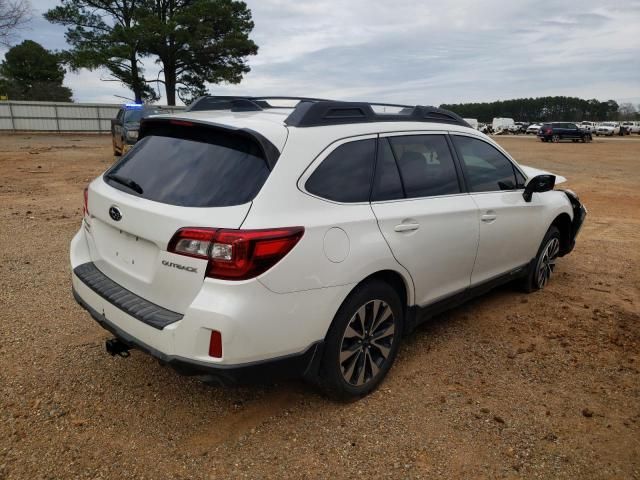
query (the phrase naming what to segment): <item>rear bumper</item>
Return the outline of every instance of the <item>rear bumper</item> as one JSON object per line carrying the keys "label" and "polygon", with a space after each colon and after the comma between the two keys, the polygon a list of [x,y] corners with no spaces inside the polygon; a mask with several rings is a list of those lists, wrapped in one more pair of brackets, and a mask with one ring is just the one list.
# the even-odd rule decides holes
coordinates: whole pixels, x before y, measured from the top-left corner
{"label": "rear bumper", "polygon": [[73,295],[78,304],[86,310],[97,323],[131,348],[138,349],[154,357],[162,363],[170,366],[182,375],[196,375],[202,377],[209,382],[224,385],[230,385],[271,382],[277,380],[305,377],[310,378],[315,375],[321,357],[323,346],[323,341],[314,343],[301,353],[283,356],[263,361],[250,362],[246,364],[236,365],[214,365],[178,356],[166,354],[130,335],[93,308],[81,298],[74,288]]}
{"label": "rear bumper", "polygon": [[[337,309],[353,287],[349,285],[275,294],[259,281],[229,282],[205,279],[197,295],[186,308],[177,313],[153,304],[113,281],[99,270],[100,264],[93,264],[85,231],[82,227],[71,242],[70,253],[73,293],[78,303],[86,309],[97,322],[125,343],[148,353],[184,373],[211,376],[228,383],[306,376],[312,372],[312,365],[319,356],[322,343]],[[222,358],[209,357],[209,341],[212,329],[222,333]],[[97,268],[80,268],[88,264]],[[168,318],[172,313],[177,318]]]}

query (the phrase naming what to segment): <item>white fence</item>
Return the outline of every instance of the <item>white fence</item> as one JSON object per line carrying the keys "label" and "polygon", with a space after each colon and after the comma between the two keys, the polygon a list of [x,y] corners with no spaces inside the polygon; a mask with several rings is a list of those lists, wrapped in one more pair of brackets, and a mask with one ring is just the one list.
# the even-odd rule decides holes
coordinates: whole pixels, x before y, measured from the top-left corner
{"label": "white fence", "polygon": [[[68,132],[109,132],[111,127],[111,119],[115,118],[121,104],[74,103],[56,102],[8,101],[0,101],[0,131],[45,131]],[[172,111],[181,110],[185,107],[164,107]]]}

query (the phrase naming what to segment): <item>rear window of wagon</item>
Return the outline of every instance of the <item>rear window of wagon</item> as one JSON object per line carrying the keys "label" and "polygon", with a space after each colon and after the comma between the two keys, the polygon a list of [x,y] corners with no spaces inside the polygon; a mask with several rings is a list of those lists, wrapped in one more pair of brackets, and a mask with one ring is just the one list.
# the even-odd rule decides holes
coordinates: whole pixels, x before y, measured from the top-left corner
{"label": "rear window of wagon", "polygon": [[[188,207],[219,207],[239,205],[253,200],[269,176],[270,170],[260,145],[248,136],[229,131],[199,127],[188,128],[175,126],[152,129],[124,157],[105,173],[104,179],[112,187],[143,198],[166,204]],[[141,191],[136,191],[109,176],[116,176],[135,182]]]}

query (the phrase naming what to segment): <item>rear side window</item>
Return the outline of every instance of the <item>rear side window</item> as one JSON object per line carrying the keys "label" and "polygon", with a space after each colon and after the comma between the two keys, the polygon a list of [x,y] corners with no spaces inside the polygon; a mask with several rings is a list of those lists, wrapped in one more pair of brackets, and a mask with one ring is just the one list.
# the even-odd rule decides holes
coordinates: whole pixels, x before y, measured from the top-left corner
{"label": "rear side window", "polygon": [[[257,194],[269,175],[270,171],[259,145],[247,137],[202,129],[201,133],[189,134],[189,138],[179,138],[161,135],[146,136],[121,160],[105,173],[105,181],[113,187],[150,200],[172,205],[190,207],[220,207],[244,204],[252,200]],[[135,182],[141,191],[134,191],[122,183],[126,180]],[[113,176],[119,177],[121,181],[113,181]]]}
{"label": "rear side window", "polygon": [[389,137],[392,153],[396,160],[405,192],[406,198],[415,198],[445,195],[460,193],[460,188],[452,156],[448,144],[444,135],[410,135],[410,136]]}
{"label": "rear side window", "polygon": [[516,181],[515,170],[509,159],[491,145],[481,140],[469,137],[453,135],[453,139],[465,169],[470,191],[475,192],[487,192],[516,189],[518,184]]}
{"label": "rear side window", "polygon": [[375,138],[350,142],[341,145],[328,155],[316,169],[306,182],[305,187],[308,192],[323,198],[334,201],[347,203],[360,202],[368,202],[369,198],[375,153]]}

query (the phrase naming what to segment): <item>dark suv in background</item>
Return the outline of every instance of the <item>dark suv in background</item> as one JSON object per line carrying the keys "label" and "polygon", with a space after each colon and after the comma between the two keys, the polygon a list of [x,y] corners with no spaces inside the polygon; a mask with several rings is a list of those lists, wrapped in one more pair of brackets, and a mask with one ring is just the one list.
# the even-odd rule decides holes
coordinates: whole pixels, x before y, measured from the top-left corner
{"label": "dark suv in background", "polygon": [[580,141],[585,142],[590,142],[592,138],[591,132],[580,129],[575,123],[554,122],[542,124],[537,134],[541,141],[546,142],[550,141],[556,143],[562,140],[570,140],[574,142]]}
{"label": "dark suv in background", "polygon": [[125,153],[137,142],[141,119],[151,115],[166,113],[171,113],[171,111],[158,107],[139,104],[125,104],[120,109],[115,119],[111,119],[111,130],[113,150],[115,156],[119,156]]}

